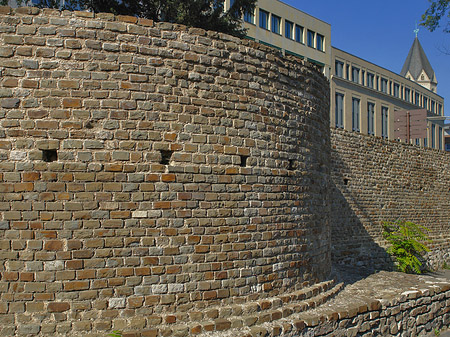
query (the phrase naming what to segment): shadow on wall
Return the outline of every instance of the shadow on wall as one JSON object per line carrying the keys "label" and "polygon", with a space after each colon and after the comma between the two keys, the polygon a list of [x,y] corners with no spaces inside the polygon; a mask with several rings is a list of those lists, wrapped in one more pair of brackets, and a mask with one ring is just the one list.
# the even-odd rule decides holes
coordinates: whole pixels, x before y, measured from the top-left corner
{"label": "shadow on wall", "polygon": [[351,181],[345,174],[345,164],[334,154],[334,161],[335,169],[332,173],[332,177],[330,194],[331,204],[331,254],[332,263],[341,266],[356,266],[366,273],[370,273],[379,270],[393,270],[394,265],[390,257],[385,250],[373,239],[381,236],[381,226],[378,224],[373,224],[373,213],[378,213],[380,209],[368,209],[362,206],[358,199],[368,197],[376,191],[364,191],[364,187],[358,187],[358,180]]}

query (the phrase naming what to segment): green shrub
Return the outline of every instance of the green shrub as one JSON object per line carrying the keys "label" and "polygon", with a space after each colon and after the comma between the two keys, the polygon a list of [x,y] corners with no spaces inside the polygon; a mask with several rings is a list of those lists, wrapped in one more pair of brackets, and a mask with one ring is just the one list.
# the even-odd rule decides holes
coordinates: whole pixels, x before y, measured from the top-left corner
{"label": "green shrub", "polygon": [[421,269],[423,258],[423,254],[429,251],[429,248],[422,242],[431,242],[425,232],[429,230],[425,227],[408,221],[397,221],[395,222],[387,222],[383,223],[383,236],[391,245],[387,250],[388,253],[396,259],[396,266],[399,271],[407,273],[415,273],[419,274],[423,271]]}
{"label": "green shrub", "polygon": [[108,334],[108,336],[113,337],[122,337],[122,333],[120,331],[116,330],[115,329],[112,333]]}

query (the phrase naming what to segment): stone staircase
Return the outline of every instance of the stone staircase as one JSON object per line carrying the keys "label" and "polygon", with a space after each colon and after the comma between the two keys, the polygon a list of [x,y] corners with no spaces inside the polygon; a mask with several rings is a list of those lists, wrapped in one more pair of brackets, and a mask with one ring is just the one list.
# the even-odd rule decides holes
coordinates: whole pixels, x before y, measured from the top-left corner
{"label": "stone staircase", "polygon": [[[326,281],[289,293],[281,294],[273,297],[225,306],[212,306],[200,311],[193,311],[184,314],[184,319],[179,315],[169,315],[160,318],[164,325],[159,325],[159,331],[154,331],[153,336],[211,336],[218,334],[222,336],[253,336],[253,333],[248,335],[246,331],[251,328],[252,331],[264,331],[264,335],[268,334],[276,335],[289,329],[296,329],[295,322],[289,327],[285,324],[279,326],[275,323],[292,315],[307,311],[320,305],[336,295],[343,288],[343,283],[337,284],[333,281]],[[268,322],[272,331],[267,331]]]}

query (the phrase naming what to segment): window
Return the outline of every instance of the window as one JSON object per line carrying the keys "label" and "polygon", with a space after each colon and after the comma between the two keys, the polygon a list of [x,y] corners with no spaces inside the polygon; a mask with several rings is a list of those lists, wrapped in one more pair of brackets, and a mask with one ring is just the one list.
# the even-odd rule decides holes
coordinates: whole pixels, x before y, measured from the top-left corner
{"label": "window", "polygon": [[411,92],[409,88],[405,88],[405,101],[410,102],[411,98]]}
{"label": "window", "polygon": [[339,77],[343,78],[343,75],[344,63],[339,61],[335,61],[335,73],[337,77]]}
{"label": "window", "polygon": [[303,32],[304,31],[303,27],[296,24],[295,27],[295,41],[300,43],[304,43]]}
{"label": "window", "polygon": [[384,138],[388,138],[388,108],[386,107],[382,107],[382,115],[381,113],[382,121],[382,137]]}
{"label": "window", "polygon": [[374,135],[374,123],[375,117],[374,119],[375,111],[375,104],[369,102],[367,106],[367,110],[368,126],[368,134],[370,135]]}
{"label": "window", "polygon": [[356,67],[352,67],[352,81],[356,83],[359,83],[359,75],[360,69]]}
{"label": "window", "polygon": [[420,97],[419,93],[416,92],[415,95],[415,105],[420,105]]}
{"label": "window", "polygon": [[272,26],[272,32],[279,35],[281,34],[281,19],[280,17],[273,14],[272,15],[272,21],[271,19]]}
{"label": "window", "polygon": [[442,115],[442,104],[439,104],[438,107],[438,114],[441,115]]}
{"label": "window", "polygon": [[361,85],[364,85],[365,77],[365,72],[363,69],[361,72]]}
{"label": "window", "polygon": [[307,45],[310,47],[314,48],[315,34],[315,32],[308,30],[307,31]]}
{"label": "window", "polygon": [[338,128],[344,128],[343,117],[343,113],[344,95],[342,94],[336,93],[336,101],[335,122],[335,126]]}
{"label": "window", "polygon": [[388,81],[387,79],[381,78],[381,90],[383,93],[387,93],[388,91]]}
{"label": "window", "polygon": [[324,51],[324,36],[320,34],[316,34],[316,49],[320,51]]}
{"label": "window", "polygon": [[439,150],[442,150],[442,131],[443,131],[442,127],[439,127],[438,141],[439,145]]}
{"label": "window", "polygon": [[393,95],[398,98],[400,97],[400,88],[399,84],[395,83],[394,84],[394,90]]}
{"label": "window", "polygon": [[248,23],[255,24],[255,19],[254,12],[252,11],[250,12],[245,12],[244,15],[244,21]]}
{"label": "window", "polygon": [[374,89],[374,74],[368,72],[367,75],[367,86],[370,88]]}
{"label": "window", "polygon": [[352,130],[355,131],[359,132],[360,130],[360,100],[355,98],[353,98],[352,101]]}
{"label": "window", "polygon": [[425,97],[423,99],[423,108],[428,109],[428,99],[429,98]]}
{"label": "window", "polygon": [[259,10],[259,26],[264,29],[268,30],[269,28],[269,14],[267,11],[260,9]]}
{"label": "window", "polygon": [[415,145],[420,145],[420,138],[416,138],[415,141]]}
{"label": "window", "polygon": [[294,30],[293,32],[294,24],[291,22],[286,20],[285,23],[285,37],[292,40],[294,39]]}
{"label": "window", "polygon": [[236,0],[230,0],[230,9],[232,7],[235,1]]}
{"label": "window", "polygon": [[436,145],[435,142],[435,136],[436,128],[435,124],[432,124],[431,127],[431,147],[434,149]]}
{"label": "window", "polygon": [[436,107],[435,102],[436,101],[431,101],[431,112],[433,113],[437,112],[435,110],[435,105]]}
{"label": "window", "polygon": [[349,79],[349,71],[350,67],[348,64],[346,67],[346,75],[345,77],[348,81]]}
{"label": "window", "polygon": [[424,147],[427,147],[428,145],[428,139],[426,138],[424,138]]}

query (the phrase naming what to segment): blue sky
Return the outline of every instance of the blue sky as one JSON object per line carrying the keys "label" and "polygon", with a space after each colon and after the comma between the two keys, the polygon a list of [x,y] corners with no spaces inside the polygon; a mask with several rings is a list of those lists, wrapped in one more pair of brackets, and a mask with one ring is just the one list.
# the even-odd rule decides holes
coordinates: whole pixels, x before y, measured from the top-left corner
{"label": "blue sky", "polygon": [[[420,22],[421,16],[429,6],[428,0],[346,0],[342,1],[330,0],[305,1],[291,0],[281,0],[284,2],[330,24],[331,23],[332,45],[338,48],[397,73],[400,72],[415,37],[414,31],[416,23]],[[418,37],[436,74],[438,81],[437,93],[445,98],[445,115],[450,117],[450,33],[444,33],[440,27],[433,34],[423,27],[419,26]],[[449,56],[441,52],[446,48]]]}

